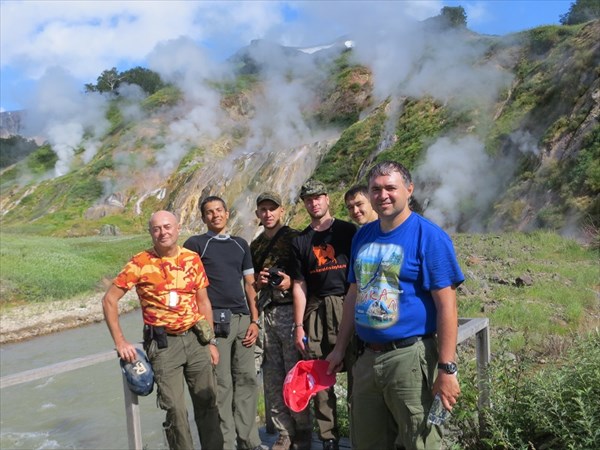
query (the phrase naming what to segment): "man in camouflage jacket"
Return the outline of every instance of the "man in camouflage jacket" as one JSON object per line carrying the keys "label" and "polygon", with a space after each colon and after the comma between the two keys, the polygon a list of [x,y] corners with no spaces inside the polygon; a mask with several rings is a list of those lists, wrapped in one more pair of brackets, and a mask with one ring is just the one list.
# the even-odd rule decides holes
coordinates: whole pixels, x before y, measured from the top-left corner
{"label": "man in camouflage jacket", "polygon": [[300,356],[294,344],[291,331],[294,323],[292,288],[292,281],[288,275],[292,256],[291,241],[299,232],[281,224],[284,211],[280,196],[272,192],[264,192],[258,196],[256,214],[265,230],[250,244],[254,268],[258,271],[255,278],[258,295],[258,307],[264,314],[264,348],[263,379],[265,387],[266,404],[269,408],[273,424],[280,434],[272,450],[310,449],[311,437],[311,420],[309,407],[300,413],[291,412],[284,403],[283,394],[283,383],[287,373],[297,362]]}

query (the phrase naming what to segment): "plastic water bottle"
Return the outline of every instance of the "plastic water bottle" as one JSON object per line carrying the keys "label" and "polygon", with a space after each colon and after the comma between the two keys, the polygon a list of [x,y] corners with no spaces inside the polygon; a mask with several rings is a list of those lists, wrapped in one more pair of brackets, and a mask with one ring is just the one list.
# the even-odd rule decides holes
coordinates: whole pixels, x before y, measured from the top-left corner
{"label": "plastic water bottle", "polygon": [[430,410],[428,416],[427,422],[429,426],[435,425],[440,426],[444,424],[450,415],[450,411],[444,408],[440,395],[436,394]]}

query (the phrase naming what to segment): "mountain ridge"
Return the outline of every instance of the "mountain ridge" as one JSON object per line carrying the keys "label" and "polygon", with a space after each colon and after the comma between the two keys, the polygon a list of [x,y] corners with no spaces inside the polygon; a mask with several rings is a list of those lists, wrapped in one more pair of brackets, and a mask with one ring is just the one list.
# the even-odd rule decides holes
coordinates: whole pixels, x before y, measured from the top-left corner
{"label": "mountain ridge", "polygon": [[[581,25],[541,27],[506,37],[479,36],[451,29],[442,34],[464,49],[452,55],[456,60],[443,61],[448,48],[436,49],[426,36],[423,53],[416,56],[399,84],[392,79],[387,92],[381,86],[388,72],[360,61],[361,44],[322,58],[309,58],[303,67],[296,58],[275,57],[272,50],[252,55],[251,59],[235,60],[238,75],[203,84],[193,92],[171,74],[172,85],[138,102],[120,97],[109,102],[106,112],[108,128],[96,138],[95,153],[89,157],[89,142],[77,146],[70,156],[68,174],[52,177],[54,145],[1,172],[3,229],[27,229],[45,234],[76,236],[97,233],[104,224],[113,224],[125,232],[141,232],[150,211],[166,207],[180,214],[182,223],[189,231],[203,228],[197,212],[197,200],[208,194],[224,196],[232,210],[232,231],[250,239],[257,231],[253,201],[260,190],[273,189],[281,193],[288,208],[287,221],[296,226],[306,225],[307,218],[298,202],[299,185],[310,176],[323,180],[331,189],[332,208],[339,217],[347,217],[342,204],[343,190],[362,180],[369,165],[383,159],[400,160],[412,170],[417,184],[416,196],[425,213],[451,231],[526,230],[549,227],[581,236],[585,223],[598,227],[600,198],[599,148],[600,48],[594,37],[600,34],[600,20]],[[453,202],[445,208],[443,199],[449,195]]]}

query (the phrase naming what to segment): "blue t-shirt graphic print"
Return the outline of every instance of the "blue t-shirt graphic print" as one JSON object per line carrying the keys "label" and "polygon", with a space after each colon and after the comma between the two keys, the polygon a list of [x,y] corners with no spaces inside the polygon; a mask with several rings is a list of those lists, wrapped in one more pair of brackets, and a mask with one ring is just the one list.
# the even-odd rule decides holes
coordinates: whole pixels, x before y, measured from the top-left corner
{"label": "blue t-shirt graphic print", "polygon": [[402,293],[399,283],[399,276],[403,259],[403,248],[394,244],[383,244],[374,242],[362,247],[357,254],[354,270],[358,281],[358,289],[357,302],[355,310],[355,320],[357,324],[369,328],[375,328],[380,329],[387,328],[397,322],[400,314],[400,297]]}
{"label": "blue t-shirt graphic print", "polygon": [[451,239],[441,228],[416,213],[412,213],[403,223],[389,232],[381,231],[379,221],[368,223],[359,230],[352,241],[352,249],[348,277],[349,283],[356,283],[357,295],[355,307],[355,330],[363,341],[371,343],[382,343],[407,337],[427,335],[436,332],[436,309],[431,291],[462,283],[464,277],[457,262]]}

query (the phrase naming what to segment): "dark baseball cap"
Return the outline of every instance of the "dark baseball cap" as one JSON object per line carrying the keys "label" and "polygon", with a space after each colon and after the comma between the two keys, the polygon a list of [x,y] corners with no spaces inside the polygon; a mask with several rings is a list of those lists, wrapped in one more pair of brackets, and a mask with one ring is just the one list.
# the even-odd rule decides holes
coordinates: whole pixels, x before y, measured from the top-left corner
{"label": "dark baseball cap", "polygon": [[280,196],[279,195],[275,193],[270,191],[268,191],[261,193],[257,198],[256,203],[257,207],[261,202],[268,200],[273,202],[279,206],[283,205],[282,204],[282,201]]}
{"label": "dark baseball cap", "polygon": [[151,365],[142,349],[136,348],[137,354],[137,358],[133,363],[120,359],[120,363],[121,369],[125,377],[130,390],[140,396],[147,396],[153,391],[154,383],[154,375]]}
{"label": "dark baseball cap", "polygon": [[301,188],[300,196],[303,200],[306,196],[317,195],[327,194],[327,190],[326,186],[322,182],[312,179],[307,181],[303,184]]}

